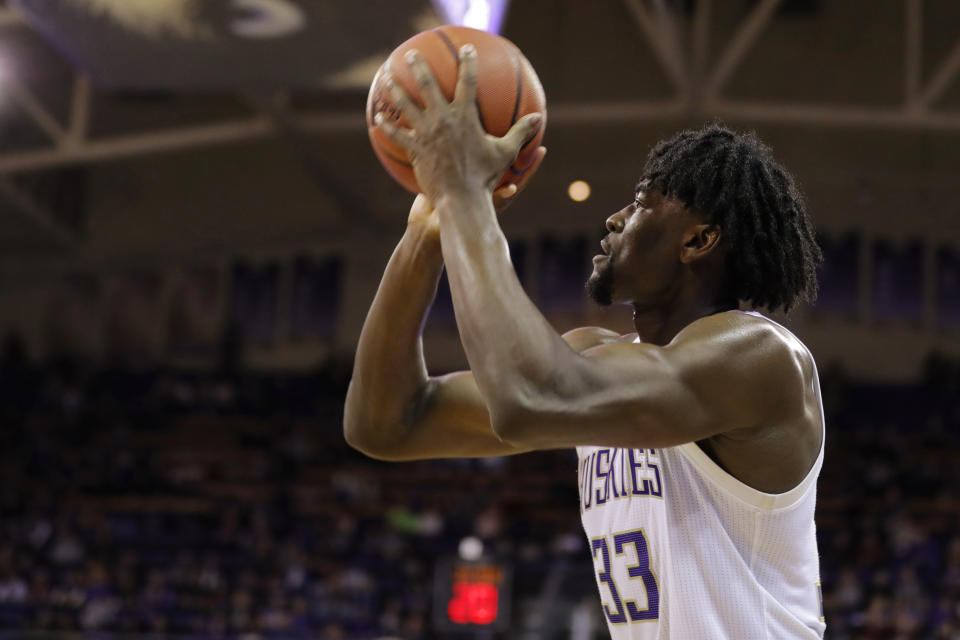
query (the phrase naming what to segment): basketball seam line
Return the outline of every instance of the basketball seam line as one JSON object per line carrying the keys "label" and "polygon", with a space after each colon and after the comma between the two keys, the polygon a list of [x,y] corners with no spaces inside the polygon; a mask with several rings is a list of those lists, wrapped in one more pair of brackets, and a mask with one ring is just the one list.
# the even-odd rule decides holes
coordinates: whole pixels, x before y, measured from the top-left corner
{"label": "basketball seam line", "polygon": [[[520,151],[522,151],[532,142],[536,139],[540,132],[542,128],[542,122],[537,128],[530,138],[521,146]],[[517,175],[521,175],[525,173],[526,169],[520,170],[515,169],[513,164],[510,165],[510,170]]]}
{"label": "basketball seam line", "polygon": [[[511,61],[517,73],[517,91],[511,125],[515,124],[522,96],[522,66],[515,53],[511,51]],[[431,30],[441,39],[455,60],[459,76],[459,55],[456,46],[442,28],[438,27]],[[527,147],[539,134],[542,127],[542,121],[533,134],[521,147],[521,151]],[[486,129],[479,103],[477,98],[477,112],[482,128]],[[508,169],[515,175],[522,175],[526,170],[517,170],[513,162]],[[412,168],[412,164],[406,163],[385,151],[383,152],[400,164]]]}
{"label": "basketball seam line", "polygon": [[530,137],[530,138],[526,140],[523,144],[520,149],[521,151],[527,147],[539,134],[542,128],[542,120],[541,124],[537,126],[537,128]]}
{"label": "basketball seam line", "polygon": [[[511,61],[516,71],[517,81],[516,96],[513,113],[511,119],[511,127],[515,124],[519,110],[522,96],[522,82],[523,84],[522,69],[520,63],[516,56],[515,52],[511,51]],[[525,171],[517,170],[514,165],[516,163],[512,163],[509,168],[512,173],[516,176],[521,176]],[[521,151],[526,146],[526,142],[520,150]]]}
{"label": "basketball seam line", "polygon": [[413,167],[411,163],[397,156],[386,149],[383,146],[380,142],[373,138],[372,140],[377,149],[391,160],[404,167],[412,169]]}
{"label": "basketball seam line", "polygon": [[[453,57],[458,71],[457,75],[459,79],[459,54],[456,47],[453,42],[445,32],[439,26],[431,31],[440,37]],[[475,99],[477,112],[482,127],[485,131],[486,128],[479,102],[479,98]]]}
{"label": "basketball seam line", "polygon": [[446,34],[439,27],[431,30],[440,37],[450,52],[459,68],[459,55],[455,46]]}
{"label": "basketball seam line", "polygon": [[[512,52],[513,56],[513,60],[517,73],[518,84],[517,89],[517,95],[513,117],[511,125],[516,122],[516,117],[518,113],[522,94],[522,63],[517,57],[517,52]],[[518,152],[518,154],[524,150],[538,135],[542,127],[542,121],[529,139],[525,141]],[[511,163],[510,170],[516,175],[522,175],[526,170],[519,171]]]}

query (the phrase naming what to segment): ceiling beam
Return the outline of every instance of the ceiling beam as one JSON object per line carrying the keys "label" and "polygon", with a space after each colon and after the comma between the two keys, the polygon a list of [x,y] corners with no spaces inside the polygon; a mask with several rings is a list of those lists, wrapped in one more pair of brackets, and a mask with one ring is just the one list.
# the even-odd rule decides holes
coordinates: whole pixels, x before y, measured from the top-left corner
{"label": "ceiling beam", "polygon": [[901,107],[891,108],[852,107],[843,105],[804,105],[755,101],[725,100],[715,100],[705,107],[704,114],[718,117],[747,120],[751,122],[766,122],[782,124],[811,124],[829,126],[847,126],[890,129],[920,129],[955,133],[960,132],[960,111],[948,112],[910,112]]}
{"label": "ceiling beam", "polygon": [[256,109],[270,119],[296,159],[321,191],[332,200],[338,210],[340,221],[347,229],[352,222],[361,222],[366,226],[374,228],[379,226],[370,214],[367,208],[349,188],[345,187],[329,169],[325,153],[318,149],[316,139],[311,139],[304,124],[294,117],[288,107],[290,96],[284,93],[273,96],[250,96],[249,99]]}
{"label": "ceiling beam", "polygon": [[906,0],[904,4],[905,11],[904,22],[904,56],[905,60],[904,69],[905,73],[904,82],[904,103],[909,110],[917,110],[922,108],[919,99],[922,63],[922,40],[923,0]]}
{"label": "ceiling beam", "polygon": [[661,0],[657,0],[657,25],[654,21],[641,0],[624,0],[625,4],[641,31],[648,41],[654,54],[668,78],[681,96],[688,96],[690,84],[682,56],[682,49],[679,43],[679,35],[677,29],[663,20],[667,20],[672,22],[672,18],[667,11]]}
{"label": "ceiling beam", "polygon": [[[259,116],[247,119],[128,135],[96,140],[85,140],[80,145],[0,154],[0,174],[43,169],[68,164],[96,163],[149,154],[207,147],[277,136],[277,124],[268,117]],[[805,123],[832,126],[854,126],[893,129],[913,129],[936,130],[951,133],[960,132],[960,112],[938,111],[909,112],[904,108],[856,107],[845,105],[804,105],[755,101],[713,100],[702,103],[693,114],[697,117],[727,117],[785,124]],[[690,114],[687,102],[678,99],[665,101],[619,101],[555,104],[550,107],[550,125],[555,126],[587,126],[672,120]],[[342,112],[316,113],[290,113],[289,119],[304,134],[340,134],[366,131],[366,125],[362,113],[351,110]]]}
{"label": "ceiling beam", "polygon": [[702,90],[705,83],[708,70],[709,39],[712,15],[712,0],[698,0],[695,7],[692,23],[691,82],[692,99],[699,102],[702,98]]}
{"label": "ceiling beam", "polygon": [[671,64],[676,67],[674,73],[681,83],[678,88],[681,95],[686,97],[690,95],[692,81],[690,75],[690,68],[687,62],[680,28],[674,15],[667,6],[665,0],[652,0],[655,14],[658,25],[658,30],[661,34],[662,45],[667,53]]}
{"label": "ceiling beam", "polygon": [[957,75],[960,70],[960,38],[958,38],[951,51],[933,73],[929,82],[922,92],[919,98],[919,103],[924,107],[928,107],[935,103],[950,83]]}
{"label": "ceiling beam", "polygon": [[740,63],[747,52],[762,32],[772,17],[781,0],[762,0],[743,21],[731,40],[711,74],[705,82],[703,94],[708,100],[716,97]]}
{"label": "ceiling beam", "polygon": [[147,154],[218,145],[260,138],[267,138],[276,134],[274,124],[267,118],[261,116],[243,120],[225,121],[220,123],[163,130],[96,140],[88,140],[76,146],[60,148],[55,147],[0,155],[0,174],[22,171],[43,169],[68,164],[91,163]]}
{"label": "ceiling beam", "polygon": [[92,107],[92,92],[90,80],[87,76],[79,73],[74,76],[71,100],[69,122],[69,128],[63,142],[63,146],[75,148],[79,146],[86,140]]}
{"label": "ceiling beam", "polygon": [[10,95],[12,99],[49,138],[57,144],[61,144],[65,136],[65,131],[64,127],[41,102],[29,87],[11,75],[7,75],[2,82],[2,89]]}
{"label": "ceiling beam", "polygon": [[79,240],[77,236],[56,220],[50,211],[14,184],[8,177],[0,176],[0,195],[11,205],[8,210],[12,210],[33,223],[42,230],[45,236],[63,249],[76,249],[79,245]]}

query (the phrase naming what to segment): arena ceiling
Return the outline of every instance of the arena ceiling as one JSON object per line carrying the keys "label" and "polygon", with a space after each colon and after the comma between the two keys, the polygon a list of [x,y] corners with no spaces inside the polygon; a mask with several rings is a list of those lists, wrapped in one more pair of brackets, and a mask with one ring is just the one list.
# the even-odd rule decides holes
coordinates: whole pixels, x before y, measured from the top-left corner
{"label": "arena ceiling", "polygon": [[[378,224],[376,212],[397,194],[367,147],[362,112],[369,80],[390,49],[411,34],[440,22],[427,1],[224,0],[201,4],[192,0],[15,0],[0,7],[0,252],[71,251],[84,243],[84,179],[125,160],[160,154],[214,158],[210,167],[244,154],[283,154],[302,170],[297,174],[329,199],[323,227],[333,232],[357,223]],[[955,139],[960,132],[960,4],[952,0],[735,0],[513,0],[501,32],[519,45],[537,69],[549,97],[549,143],[576,150],[586,137],[606,136],[597,126],[628,126],[721,118],[731,122],[822,127],[838,131],[939,132]],[[623,166],[625,183],[635,173],[637,149],[612,144],[604,166]]]}

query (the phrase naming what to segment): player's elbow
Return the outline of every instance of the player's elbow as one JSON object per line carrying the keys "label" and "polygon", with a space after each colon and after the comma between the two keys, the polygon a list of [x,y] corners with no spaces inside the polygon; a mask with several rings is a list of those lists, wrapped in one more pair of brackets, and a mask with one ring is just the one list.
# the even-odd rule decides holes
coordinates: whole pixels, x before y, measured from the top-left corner
{"label": "player's elbow", "polygon": [[388,449],[364,443],[355,443],[348,439],[347,442],[351,447],[368,457],[379,461],[388,462],[399,462],[407,459],[398,455],[394,449]]}
{"label": "player's elbow", "polygon": [[362,453],[371,457],[376,457],[376,444],[369,436],[370,430],[369,425],[364,426],[361,415],[359,416],[348,408],[345,407],[343,423],[343,433],[346,443],[352,448]]}
{"label": "player's elbow", "polygon": [[364,414],[363,403],[358,402],[354,381],[350,380],[344,405],[343,420],[343,434],[347,444],[358,451],[365,452],[366,442],[364,434],[370,430],[364,426],[369,421]]}
{"label": "player's elbow", "polygon": [[394,462],[405,459],[398,454],[398,449],[395,445],[383,442],[382,439],[375,438],[368,435],[374,432],[376,425],[370,425],[371,428],[364,428],[357,424],[356,420],[349,417],[345,413],[344,422],[344,439],[350,447],[371,458],[382,461]]}
{"label": "player's elbow", "polygon": [[344,407],[343,428],[344,439],[350,447],[369,457],[379,460],[392,461],[397,459],[393,452],[396,448],[394,442],[386,442],[385,434],[396,433],[397,429],[390,429],[382,417],[374,415],[369,409],[371,403],[359,401],[359,394],[354,393],[354,385],[351,380]]}

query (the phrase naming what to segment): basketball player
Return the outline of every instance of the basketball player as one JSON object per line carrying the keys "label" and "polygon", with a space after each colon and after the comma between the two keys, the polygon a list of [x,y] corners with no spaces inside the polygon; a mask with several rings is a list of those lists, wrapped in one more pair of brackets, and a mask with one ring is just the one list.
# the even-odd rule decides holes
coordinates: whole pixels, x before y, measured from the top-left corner
{"label": "basketball player", "polygon": [[[421,110],[395,85],[392,94],[413,128],[407,131],[382,121],[378,126],[410,152],[422,192],[414,202],[405,233],[388,264],[361,335],[345,411],[345,436],[351,445],[373,457],[388,460],[515,454],[538,449],[575,448],[579,457],[580,508],[594,562],[602,609],[614,640],[645,638],[767,640],[818,638],[823,636],[814,512],[816,482],[823,458],[824,427],[817,373],[811,353],[788,330],[757,313],[738,311],[741,301],[755,307],[787,309],[815,294],[819,249],[794,181],[756,138],[715,126],[681,133],[652,149],[631,202],[607,219],[601,254],[595,257],[587,289],[598,304],[630,303],[637,332],[622,336],[602,328],[580,328],[559,336],[526,296],[513,270],[490,190],[537,126],[536,113],[519,121],[503,139],[483,132],[475,108],[476,61],[469,44],[461,54],[461,72],[454,102],[445,102],[424,62],[414,54],[410,61],[426,106]],[[459,333],[472,370],[439,377],[427,376],[420,334],[444,263],[448,271]],[[497,195],[508,201],[517,191],[511,187]]]}

